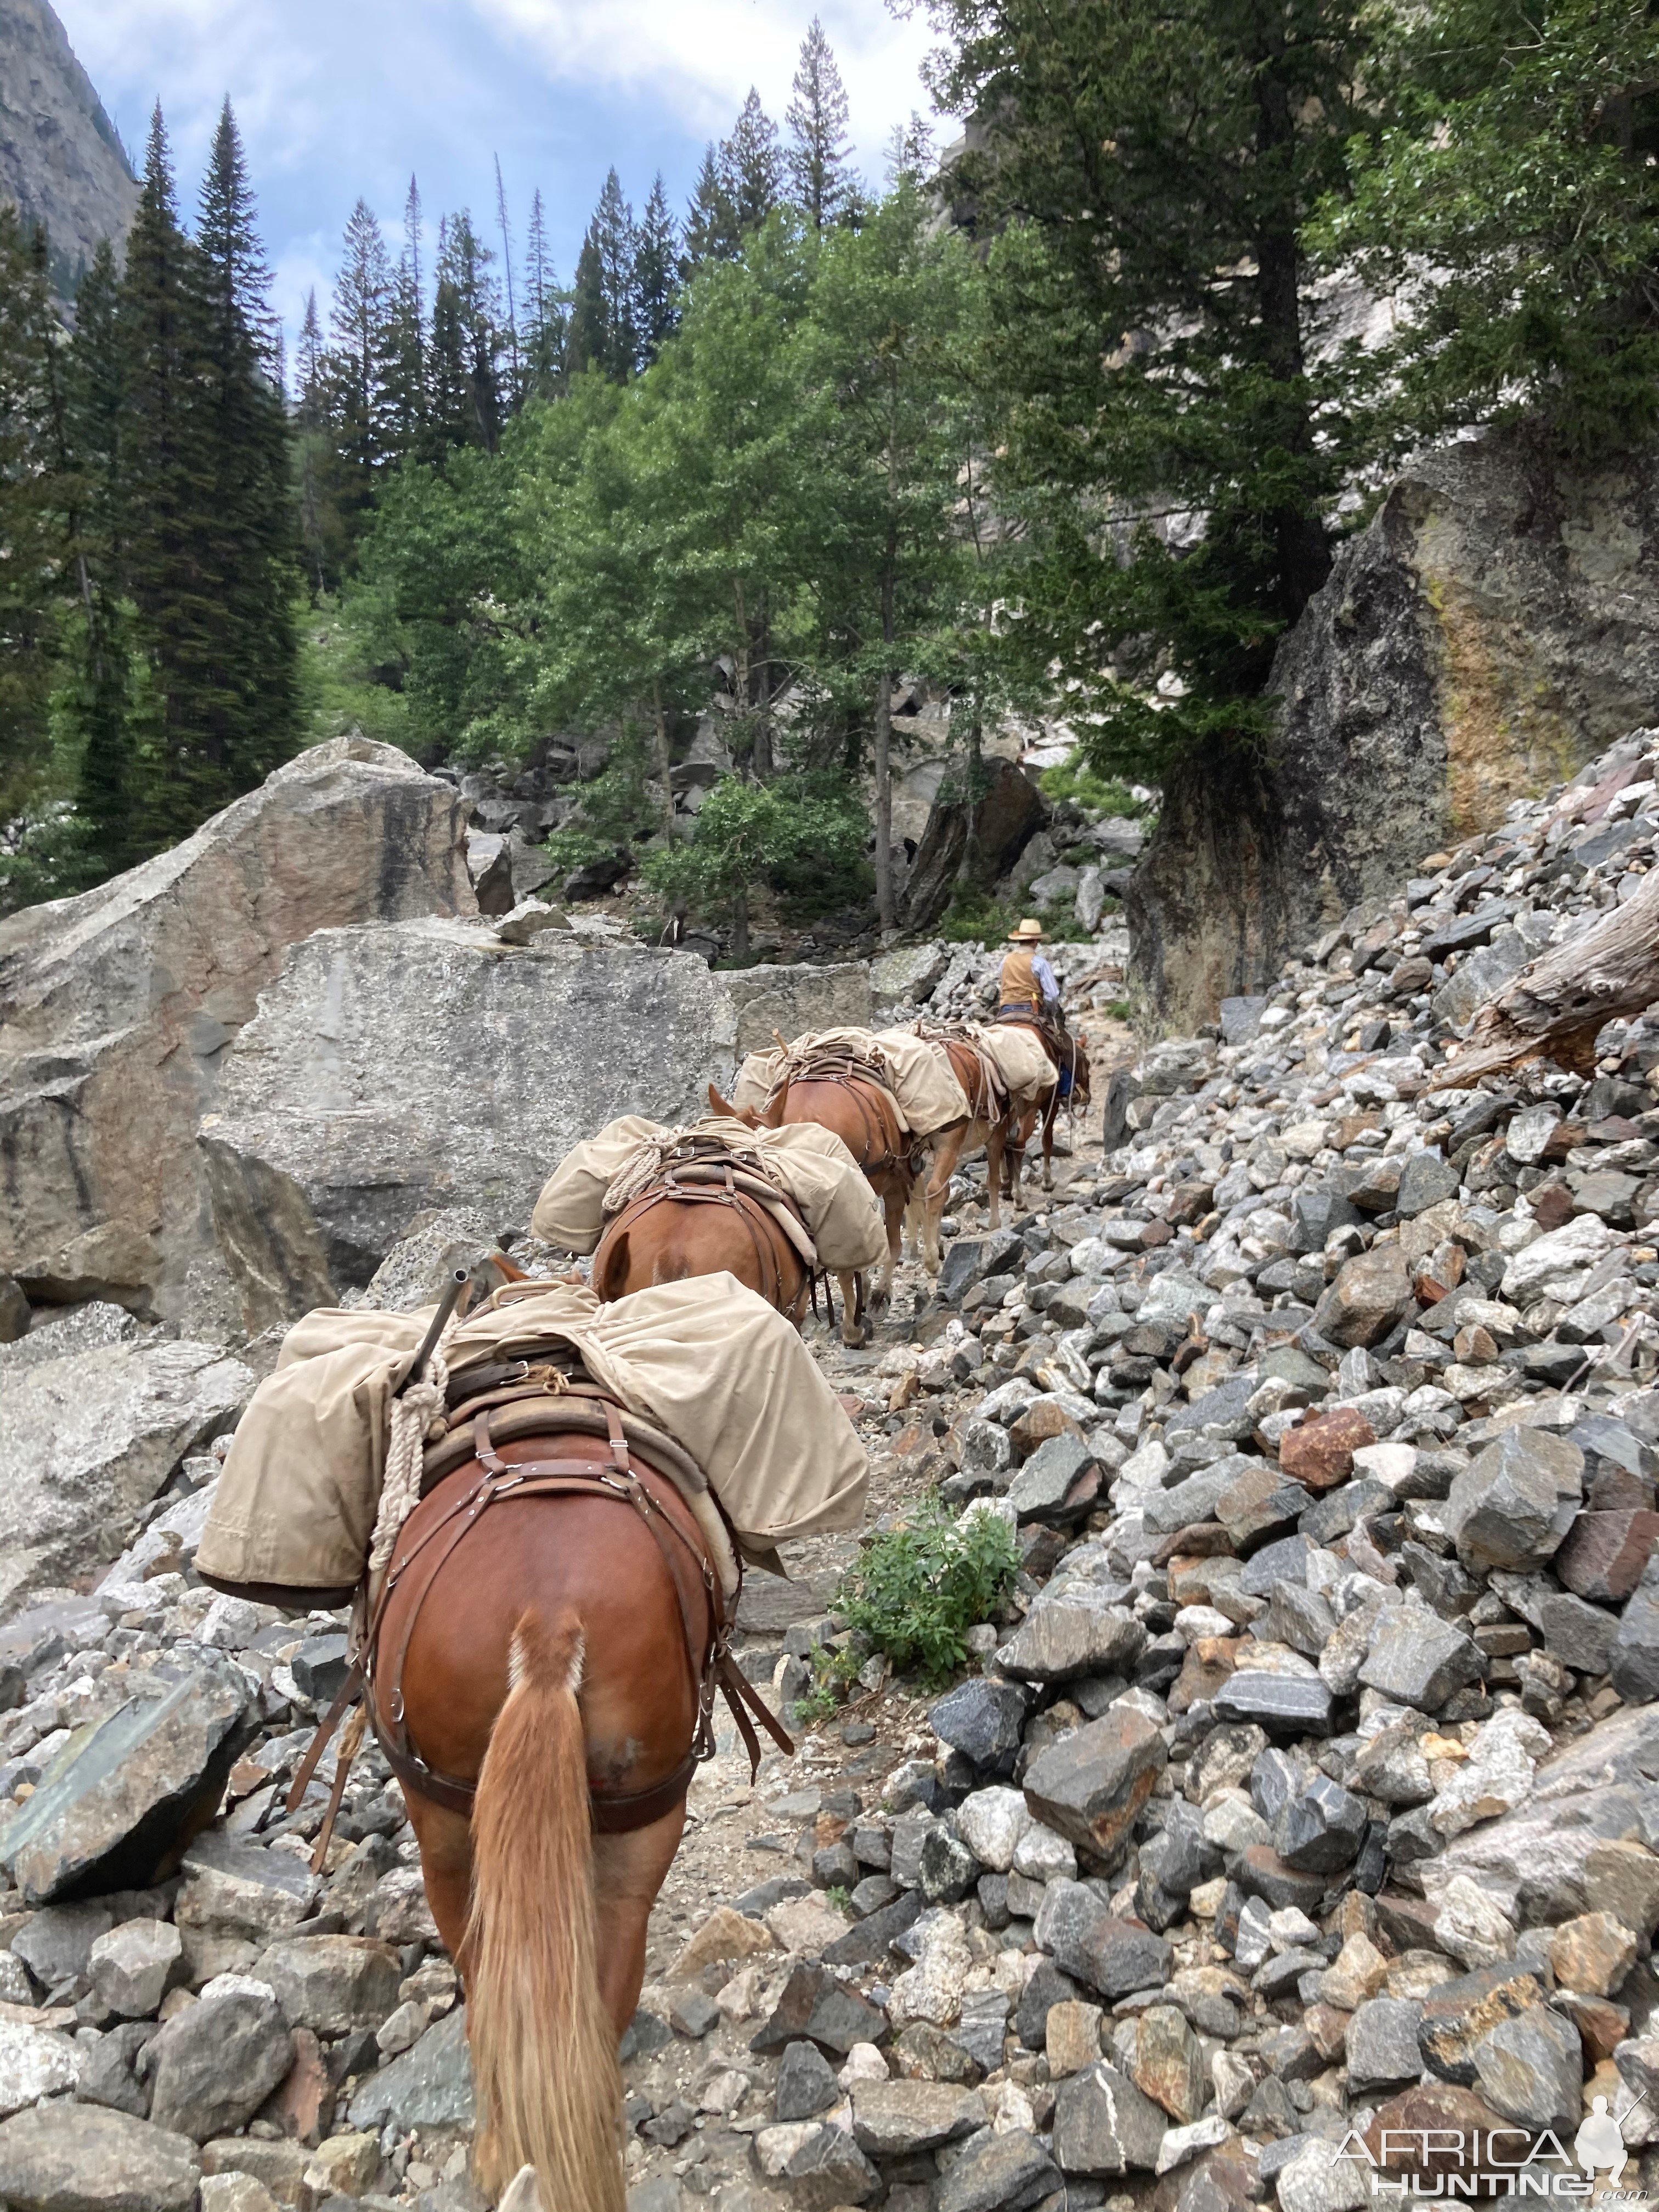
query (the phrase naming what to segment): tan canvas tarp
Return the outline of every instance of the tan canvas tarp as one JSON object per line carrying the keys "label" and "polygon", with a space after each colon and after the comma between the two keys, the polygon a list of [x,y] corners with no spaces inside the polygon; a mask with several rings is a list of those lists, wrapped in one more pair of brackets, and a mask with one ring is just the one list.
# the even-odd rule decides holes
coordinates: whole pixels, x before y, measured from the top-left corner
{"label": "tan canvas tarp", "polygon": [[784,1073],[799,1072],[815,1055],[841,1052],[876,1061],[882,1069],[905,1128],[921,1138],[969,1115],[969,1103],[945,1054],[904,1030],[876,1032],[854,1027],[808,1033],[784,1049],[750,1054],[740,1069],[732,1103],[744,1109],[757,1110],[763,1106]]}
{"label": "tan canvas tarp", "polygon": [[1017,1106],[1032,1105],[1053,1088],[1057,1079],[1054,1065],[1036,1034],[1028,1028],[1012,1024],[972,1025],[973,1041],[990,1057],[1009,1096]]}
{"label": "tan canvas tarp", "polygon": [[[802,1258],[832,1270],[850,1273],[881,1265],[888,1249],[881,1209],[868,1182],[839,1136],[814,1124],[793,1124],[777,1130],[752,1131],[739,1121],[714,1116],[678,1131],[631,1115],[619,1120],[572,1151],[544,1188],[532,1219],[534,1234],[574,1254],[591,1254],[618,1204],[618,1195],[655,1169],[663,1150],[685,1136],[714,1138],[798,1206],[811,1240]],[[800,1225],[780,1206],[780,1222],[799,1241]]]}
{"label": "tan canvas tarp", "polygon": [[[573,1346],[592,1378],[629,1411],[664,1430],[703,1468],[746,1546],[757,1551],[796,1535],[856,1527],[864,1512],[867,1458],[857,1434],[793,1325],[732,1277],[722,1273],[655,1287],[603,1306],[583,1285],[557,1285],[501,1291],[455,1331],[447,1347],[452,1373],[469,1361],[496,1359],[525,1346]],[[223,1581],[298,1588],[345,1587],[362,1574],[378,1504],[392,1392],[405,1375],[434,1310],[410,1313],[319,1310],[295,1326],[238,1427],[197,1558],[198,1571]]]}

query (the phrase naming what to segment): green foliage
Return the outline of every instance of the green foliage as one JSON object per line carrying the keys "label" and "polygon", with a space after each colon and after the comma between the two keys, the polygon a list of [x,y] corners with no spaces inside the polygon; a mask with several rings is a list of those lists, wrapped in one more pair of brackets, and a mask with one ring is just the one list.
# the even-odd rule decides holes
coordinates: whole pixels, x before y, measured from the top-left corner
{"label": "green foliage", "polygon": [[841,1613],[901,1671],[917,1670],[927,1682],[938,1682],[966,1662],[966,1630],[993,1615],[1012,1587],[1019,1563],[1013,1534],[1000,1517],[981,1512],[952,1520],[936,1501],[918,1510],[907,1524],[878,1534],[865,1545],[859,1564],[845,1580],[836,1601]]}
{"label": "green foliage", "polygon": [[732,923],[734,958],[746,959],[750,900],[761,889],[778,889],[803,907],[818,900],[818,910],[842,902],[845,884],[861,863],[868,824],[854,797],[817,781],[790,779],[764,787],[733,776],[726,777],[711,790],[699,811],[691,842],[669,844],[650,856],[644,872],[649,886],[672,908]]}
{"label": "green foliage", "polygon": [[805,1694],[793,1702],[794,1719],[805,1725],[817,1725],[832,1718],[846,1700],[856,1681],[861,1662],[854,1650],[828,1646],[817,1649],[811,1655],[812,1682]]}
{"label": "green foliage", "polygon": [[1550,0],[1522,9],[1518,0],[1437,0],[1433,7],[1388,14],[1379,70],[1399,120],[1377,143],[1356,143],[1352,197],[1332,203],[1321,241],[1397,301],[1404,323],[1387,362],[1399,380],[1390,410],[1402,438],[1466,423],[1541,416],[1559,446],[1583,458],[1650,439],[1659,426],[1659,82],[1654,69],[1656,22],[1649,0]]}
{"label": "green foliage", "polygon": [[1101,775],[1089,763],[1081,748],[1063,763],[1043,771],[1041,780],[1042,791],[1052,802],[1073,805],[1091,822],[1110,817],[1135,817],[1147,811],[1143,802],[1136,799],[1127,785],[1120,779]]}
{"label": "green foliage", "polygon": [[994,944],[1004,939],[1020,917],[1012,908],[987,893],[958,889],[938,927],[937,933],[945,942]]}
{"label": "green foliage", "polygon": [[933,13],[952,40],[939,83],[945,106],[982,118],[986,140],[952,172],[987,237],[992,303],[981,368],[1007,404],[996,490],[1030,532],[1015,626],[1034,669],[1054,665],[1100,721],[1088,750],[1102,772],[1156,776],[1170,758],[1218,743],[1255,742],[1267,726],[1261,696],[1276,641],[1329,571],[1328,518],[1346,477],[1369,453],[1362,365],[1346,350],[1316,361],[1319,271],[1305,249],[1313,209],[1344,182],[1347,143],[1363,120],[1356,90],[1369,51],[1363,0],[1291,0],[1272,11],[1240,0],[1091,0],[1055,11],[1042,0],[939,0]]}

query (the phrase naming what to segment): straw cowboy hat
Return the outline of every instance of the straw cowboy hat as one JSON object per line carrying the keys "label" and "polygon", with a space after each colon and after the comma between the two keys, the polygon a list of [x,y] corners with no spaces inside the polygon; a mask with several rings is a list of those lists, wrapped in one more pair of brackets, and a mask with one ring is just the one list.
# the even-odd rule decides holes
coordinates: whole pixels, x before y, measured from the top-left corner
{"label": "straw cowboy hat", "polygon": [[1043,928],[1036,919],[1027,918],[1021,921],[1015,928],[1009,933],[1009,941],[1031,943],[1041,941],[1044,935]]}

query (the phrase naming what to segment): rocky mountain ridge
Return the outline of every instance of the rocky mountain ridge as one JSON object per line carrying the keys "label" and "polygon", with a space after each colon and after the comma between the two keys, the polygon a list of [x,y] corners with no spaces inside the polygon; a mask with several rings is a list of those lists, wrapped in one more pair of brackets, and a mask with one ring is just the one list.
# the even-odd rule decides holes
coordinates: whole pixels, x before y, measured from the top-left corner
{"label": "rocky mountain ridge", "polygon": [[27,222],[45,224],[54,252],[53,278],[63,292],[106,238],[121,248],[137,204],[138,190],[119,138],[48,0],[0,0],[0,198],[18,204]]}

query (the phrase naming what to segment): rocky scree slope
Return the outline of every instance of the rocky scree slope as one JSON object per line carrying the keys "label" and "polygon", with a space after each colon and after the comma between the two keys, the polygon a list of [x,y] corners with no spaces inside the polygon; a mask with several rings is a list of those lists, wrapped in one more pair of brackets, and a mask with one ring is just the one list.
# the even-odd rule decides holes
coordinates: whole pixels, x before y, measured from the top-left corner
{"label": "rocky scree slope", "polygon": [[[1014,1527],[1024,1570],[1001,1617],[970,1632],[981,1671],[918,1707],[864,1650],[860,1705],[765,1771],[757,1804],[726,1759],[698,1781],[688,1863],[730,1822],[757,1876],[665,1947],[624,2048],[634,2212],[882,2205],[902,2212],[1149,2204],[1160,2212],[1353,2212],[1370,2197],[1364,2162],[1335,2152],[1392,2128],[1575,2130],[1590,2097],[1607,2096],[1647,2185],[1659,2156],[1654,1930],[1659,1924],[1659,1571],[1655,1570],[1659,1134],[1645,1027],[1609,1030],[1595,1076],[1431,1088],[1481,990],[1641,879],[1659,826],[1650,732],[1475,846],[1429,860],[1386,911],[1358,913],[1212,1034],[1159,1046],[1111,1085],[1104,1156],[1080,1146],[1051,1203],[991,1235],[967,1176],[938,1293],[884,1349],[828,1358],[859,1389],[884,1482],[936,1478],[953,1506]],[[0,2197],[13,2206],[253,2212],[345,2199],[469,2212],[470,2089],[453,1971],[437,1952],[398,1793],[372,1750],[356,1769],[325,1874],[305,1866],[331,1769],[290,1817],[280,1793],[345,1662],[337,1620],[291,1620],[199,1588],[189,1565],[222,1445],[192,1455],[95,1591],[41,1601],[1,1631],[0,1836]],[[784,1693],[799,1693],[813,1651],[851,1640],[825,1591],[752,1586],[742,1663]],[[412,1302],[470,1224],[442,1216],[388,1261],[369,1296]],[[220,1809],[174,1868],[158,1841],[196,1803]],[[973,1000],[972,973],[930,988]]]}

